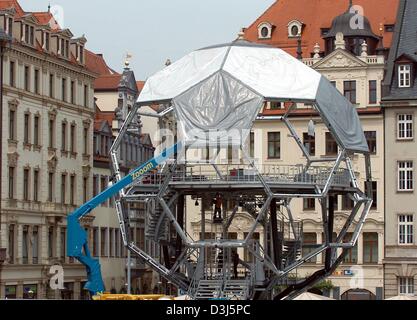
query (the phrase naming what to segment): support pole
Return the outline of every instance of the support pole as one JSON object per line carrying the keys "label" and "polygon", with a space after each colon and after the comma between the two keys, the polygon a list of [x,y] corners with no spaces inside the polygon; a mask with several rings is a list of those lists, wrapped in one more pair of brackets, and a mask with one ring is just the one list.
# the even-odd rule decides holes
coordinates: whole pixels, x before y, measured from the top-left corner
{"label": "support pole", "polygon": [[270,217],[272,233],[273,253],[274,259],[274,263],[279,270],[281,270],[281,262],[282,260],[281,253],[282,243],[280,247],[280,241],[278,233],[277,207],[277,203],[276,199],[271,200],[270,209]]}
{"label": "support pole", "polygon": [[[179,225],[184,229],[184,214],[185,200],[185,196],[181,194],[178,198],[177,203],[177,220]],[[177,233],[176,244],[176,260],[181,255],[182,247],[182,242],[183,244],[181,237]]]}
{"label": "support pole", "polygon": [[[333,238],[334,218],[334,204],[335,200],[334,196],[329,196],[328,201],[328,216],[327,225],[328,231],[327,231],[329,242],[331,243],[333,242]],[[332,263],[332,250],[335,250],[330,247],[326,250],[325,259],[325,269],[326,271],[330,270]]]}

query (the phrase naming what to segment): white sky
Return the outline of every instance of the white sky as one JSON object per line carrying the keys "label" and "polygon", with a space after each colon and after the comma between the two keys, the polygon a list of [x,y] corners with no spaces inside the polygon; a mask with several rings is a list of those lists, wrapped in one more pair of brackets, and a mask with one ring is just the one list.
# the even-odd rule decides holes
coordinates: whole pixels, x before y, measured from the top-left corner
{"label": "white sky", "polygon": [[97,53],[103,53],[110,66],[118,71],[122,71],[125,54],[129,51],[133,56],[131,66],[134,70],[139,81],[143,80],[160,69],[168,58],[174,61],[191,51],[202,47],[234,40],[242,27],[247,27],[271,5],[276,0],[121,0],[117,1],[111,0],[19,0],[21,5],[25,11],[46,11],[49,3],[55,8],[63,8],[64,26],[69,28],[76,37],[85,34],[88,40],[87,48]]}

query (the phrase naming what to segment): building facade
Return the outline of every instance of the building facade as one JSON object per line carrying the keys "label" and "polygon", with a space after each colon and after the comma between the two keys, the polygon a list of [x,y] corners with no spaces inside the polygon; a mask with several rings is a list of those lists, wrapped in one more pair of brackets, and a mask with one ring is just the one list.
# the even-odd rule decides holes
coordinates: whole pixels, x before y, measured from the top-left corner
{"label": "building facade", "polygon": [[399,295],[414,295],[417,291],[417,241],[415,236],[416,222],[415,168],[417,161],[417,149],[415,137],[415,121],[417,114],[417,87],[416,80],[417,46],[414,37],[417,26],[415,15],[417,11],[417,2],[404,0],[400,3],[393,43],[386,71],[387,75],[384,84],[384,93],[383,104],[385,115],[385,142],[386,146],[385,159],[386,184],[385,237],[386,241],[384,265],[385,295],[388,298]]}
{"label": "building facade", "polygon": [[[93,146],[92,141],[94,114],[93,86],[96,75],[86,67],[85,47],[86,41],[85,37],[75,38],[69,29],[60,29],[49,12],[36,13],[24,12],[17,1],[0,1],[0,26],[12,41],[4,47],[2,80],[3,92],[1,155],[1,216],[0,247],[6,249],[6,259],[1,268],[0,283],[0,298],[40,298],[81,299],[86,296],[82,288],[86,278],[85,267],[66,256],[66,216],[92,195]],[[50,285],[51,269],[55,264],[64,270],[64,286],[55,291]],[[86,229],[91,227],[93,218],[89,217],[83,222]]]}
{"label": "building facade", "polygon": [[[109,153],[113,142],[138,96],[143,83],[136,81],[134,73],[127,65],[123,72],[119,74],[109,68],[103,67],[100,75],[95,82],[95,92],[96,110],[95,129],[93,145],[94,155],[93,182],[93,195],[97,195],[106,188],[113,178]],[[93,251],[95,256],[100,257],[103,278],[107,289],[113,292],[127,292],[127,279],[128,254],[123,244],[116,212],[114,199],[110,199],[93,211],[95,218],[90,240],[94,247]],[[130,132],[124,136],[118,151],[118,157],[121,170],[124,175],[153,157],[154,149],[150,136],[142,131],[142,118],[137,118],[135,124],[137,128],[137,132]],[[130,260],[131,276],[131,288],[133,293],[150,293],[160,280],[140,259],[132,255]],[[130,239],[149,252],[153,252],[153,256],[157,257],[160,252],[145,241],[145,220],[144,204],[130,204],[129,211],[131,223]],[[101,65],[106,66],[104,59],[100,55]]]}

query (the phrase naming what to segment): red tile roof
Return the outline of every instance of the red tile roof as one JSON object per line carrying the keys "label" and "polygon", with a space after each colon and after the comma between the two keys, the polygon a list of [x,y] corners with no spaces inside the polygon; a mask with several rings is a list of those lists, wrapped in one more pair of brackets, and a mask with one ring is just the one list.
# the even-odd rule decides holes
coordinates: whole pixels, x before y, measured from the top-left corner
{"label": "red tile roof", "polygon": [[[337,16],[343,14],[348,9],[349,0],[278,0],[269,8],[245,30],[245,38],[250,41],[265,43],[281,48],[291,54],[296,56],[297,46],[297,40],[288,38],[288,24],[293,20],[298,20],[304,24],[302,40],[303,57],[310,57],[316,43],[320,44],[321,50],[324,50],[324,41],[321,35],[321,28],[330,28],[333,20]],[[380,24],[395,24],[399,0],[384,0],[382,5],[380,0],[354,0],[352,4],[362,6],[364,10],[364,16],[368,18],[371,24],[374,33],[380,36]],[[275,26],[271,39],[263,40],[258,39],[258,26],[263,22],[268,22]],[[393,32],[383,32],[383,40],[385,48],[391,46]]]}
{"label": "red tile roof", "polygon": [[96,54],[88,50],[85,50],[85,54],[86,64],[87,69],[99,75],[107,75],[118,74],[114,70],[109,67],[101,54]]}
{"label": "red tile roof", "polygon": [[94,85],[96,91],[117,91],[121,78],[121,74],[112,74],[108,75],[103,75],[96,79]]}
{"label": "red tile roof", "polygon": [[19,18],[20,18],[26,14],[26,13],[22,8],[18,2],[17,0],[0,0],[0,9],[6,9],[15,8],[16,12],[16,17]]}
{"label": "red tile roof", "polygon": [[137,87],[139,92],[141,92],[145,84],[145,81],[137,81]]}

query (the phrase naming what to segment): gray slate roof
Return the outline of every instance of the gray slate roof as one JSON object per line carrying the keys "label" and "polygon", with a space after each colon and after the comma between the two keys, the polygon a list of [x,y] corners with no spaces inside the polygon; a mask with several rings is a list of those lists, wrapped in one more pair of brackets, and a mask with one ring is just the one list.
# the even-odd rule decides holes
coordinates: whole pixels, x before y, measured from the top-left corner
{"label": "gray slate roof", "polygon": [[383,101],[392,100],[404,100],[417,99],[417,81],[416,72],[413,72],[414,79],[412,88],[398,88],[398,74],[396,68],[395,61],[400,57],[404,55],[408,56],[412,60],[417,61],[417,0],[400,0],[400,1],[393,41],[387,66],[387,71],[384,83],[387,87],[386,95],[383,99]]}

